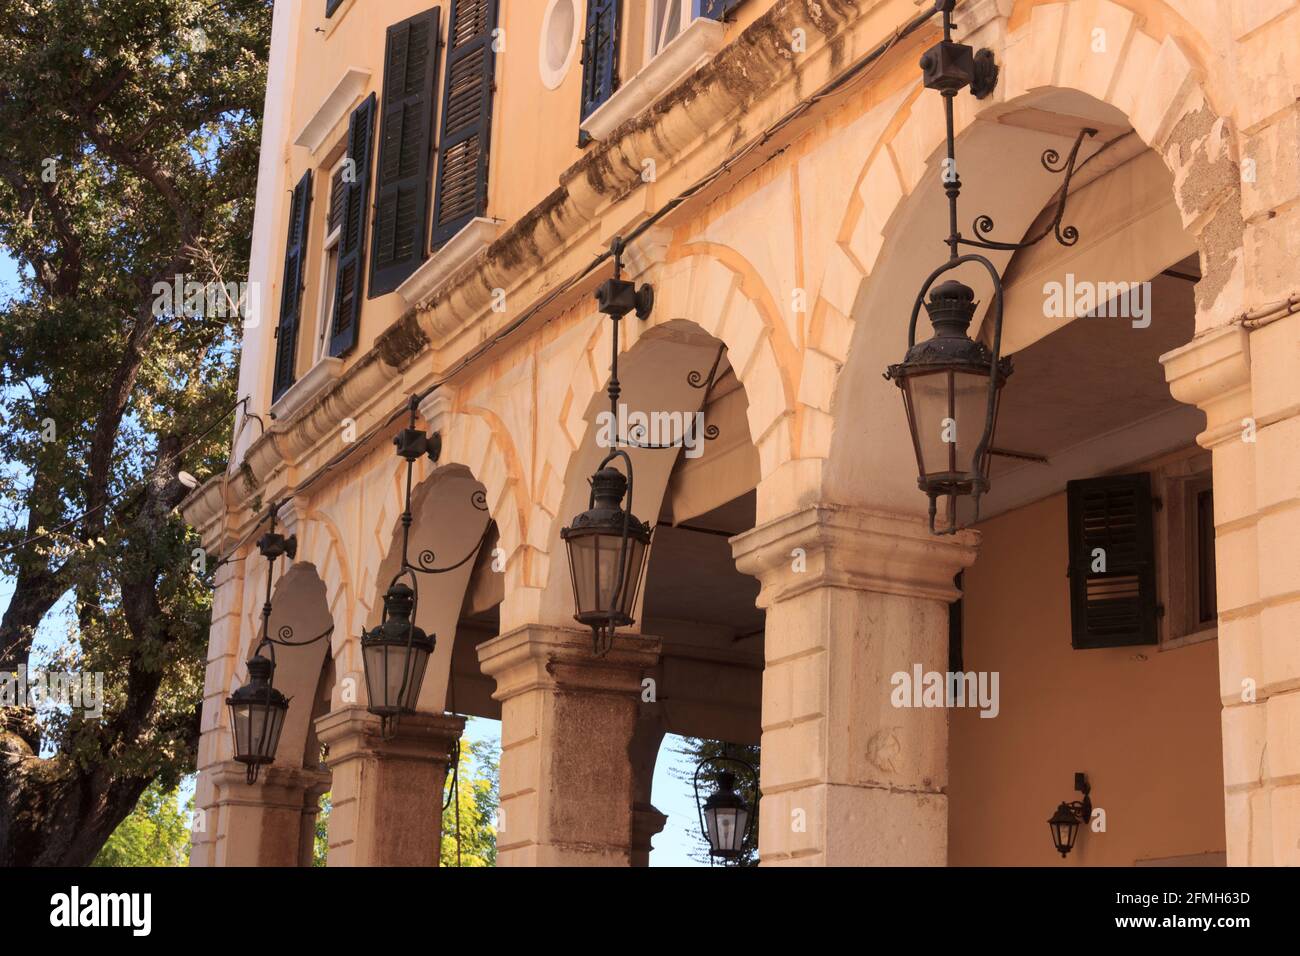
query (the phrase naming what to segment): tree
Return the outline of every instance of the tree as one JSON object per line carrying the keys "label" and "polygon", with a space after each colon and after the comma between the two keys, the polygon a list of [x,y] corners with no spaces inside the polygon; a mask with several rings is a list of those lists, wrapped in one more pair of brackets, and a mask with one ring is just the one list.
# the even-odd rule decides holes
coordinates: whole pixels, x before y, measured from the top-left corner
{"label": "tree", "polygon": [[[0,6],[0,245],[23,266],[20,292],[0,308],[0,574],[13,582],[13,595],[0,623],[0,672],[15,674],[31,664],[37,629],[64,594],[74,599],[75,634],[55,652],[51,668],[103,675],[106,700],[102,718],[71,709],[0,708],[0,865],[88,865],[152,782],[169,792],[192,766],[199,733],[211,568],[174,509],[188,492],[180,470],[202,475],[222,469],[235,397],[235,344],[242,310],[224,285],[246,275],[272,0],[10,0]],[[206,283],[196,301],[177,302],[161,291],[180,282]]]}
{"label": "tree", "polygon": [[499,802],[499,762],[491,741],[479,740],[459,749],[457,799],[443,808],[440,866],[491,867],[496,865],[496,831],[494,822]]}
{"label": "tree", "polygon": [[189,821],[193,806],[192,796],[183,809],[179,804],[177,791],[166,792],[155,782],[145,790],[135,808],[118,826],[95,858],[92,865],[98,867],[179,867],[188,865],[189,843]]}
{"label": "tree", "polygon": [[[682,737],[680,748],[674,752],[689,759],[689,769],[679,772],[674,768],[673,775],[689,783],[701,761],[726,757],[746,762],[757,771],[759,767],[760,749],[758,745],[742,745],[691,737]],[[718,772],[724,770],[737,771],[737,766],[724,763],[709,763],[700,775],[700,799],[706,799],[716,785]],[[757,843],[757,819],[754,819],[753,838],[747,843],[741,857],[726,865],[739,866],[757,866],[759,862]],[[754,785],[744,776],[737,772],[736,791],[750,807],[756,807],[757,794]],[[713,863],[707,838],[696,826],[692,828],[699,846],[691,858],[704,863]]]}

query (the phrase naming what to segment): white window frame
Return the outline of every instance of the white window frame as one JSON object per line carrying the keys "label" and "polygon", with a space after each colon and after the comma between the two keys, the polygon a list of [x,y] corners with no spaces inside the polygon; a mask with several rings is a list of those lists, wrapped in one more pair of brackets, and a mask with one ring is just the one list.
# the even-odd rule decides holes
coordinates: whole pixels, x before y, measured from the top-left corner
{"label": "white window frame", "polygon": [[[694,0],[647,0],[646,7],[645,50],[644,63],[648,63],[653,59],[674,39],[682,34],[692,23],[695,5]],[[670,36],[666,35],[673,24],[667,13],[675,2],[679,7],[675,32]],[[661,24],[656,29],[656,21],[662,20]]]}
{"label": "white window frame", "polygon": [[343,155],[330,169],[325,181],[330,184],[331,194],[327,195],[324,206],[326,215],[326,233],[323,240],[320,260],[321,266],[319,305],[315,344],[313,348],[313,365],[327,356],[329,328],[337,279],[337,252],[341,235],[342,223],[329,230],[328,217],[332,202],[332,188],[336,175],[347,161],[346,149]]}

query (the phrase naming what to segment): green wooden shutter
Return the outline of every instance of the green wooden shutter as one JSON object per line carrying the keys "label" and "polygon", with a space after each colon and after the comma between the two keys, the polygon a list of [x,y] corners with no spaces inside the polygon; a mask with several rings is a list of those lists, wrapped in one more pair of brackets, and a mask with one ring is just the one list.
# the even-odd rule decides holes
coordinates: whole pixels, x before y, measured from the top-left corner
{"label": "green wooden shutter", "polygon": [[291,203],[282,282],[280,315],[276,333],[276,353],[273,384],[272,401],[276,401],[295,382],[297,341],[300,322],[312,183],[312,172],[308,170],[293,190]]}
{"label": "green wooden shutter", "polygon": [[351,181],[347,181],[338,251],[335,295],[331,320],[329,354],[336,357],[346,353],[355,346],[363,296],[366,221],[369,210],[369,183],[376,98],[373,92],[350,116],[347,157],[353,161]]}
{"label": "green wooden shutter", "polygon": [[618,87],[618,60],[622,6],[620,0],[588,0],[586,29],[583,41],[582,63],[583,67],[580,120],[584,120],[611,96]]}
{"label": "green wooden shutter", "polygon": [[1157,643],[1157,602],[1150,474],[1140,473],[1067,482],[1072,634],[1074,648],[1093,648]]}
{"label": "green wooden shutter", "polygon": [[432,173],[433,133],[437,64],[440,41],[440,10],[435,8],[388,28],[382,117],[376,186],[376,202],[369,297],[390,293],[411,275],[425,258]]}
{"label": "green wooden shutter", "polygon": [[485,214],[495,62],[493,46],[498,10],[498,0],[452,0],[447,49],[439,150],[439,162],[431,246],[437,250],[474,218]]}

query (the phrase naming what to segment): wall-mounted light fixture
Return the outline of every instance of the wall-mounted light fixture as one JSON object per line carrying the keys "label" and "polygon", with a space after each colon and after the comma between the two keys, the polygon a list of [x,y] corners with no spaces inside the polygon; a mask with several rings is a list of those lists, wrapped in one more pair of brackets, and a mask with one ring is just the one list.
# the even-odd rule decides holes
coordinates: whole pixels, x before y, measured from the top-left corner
{"label": "wall-mounted light fixture", "polygon": [[1080,826],[1088,823],[1092,813],[1092,803],[1090,797],[1090,786],[1084,772],[1075,772],[1075,790],[1083,795],[1083,800],[1060,803],[1056,811],[1048,821],[1054,845],[1063,858],[1067,857],[1075,843]]}
{"label": "wall-mounted light fixture", "polygon": [[[929,497],[929,523],[932,534],[950,534],[978,520],[980,498],[989,488],[989,465],[1001,387],[1012,371],[1011,360],[1000,356],[1004,292],[999,271],[985,255],[961,252],[962,245],[987,250],[1013,251],[1033,245],[1052,232],[1062,245],[1073,245],[1079,237],[1075,227],[1061,225],[1078,151],[1084,137],[1096,135],[1096,129],[1081,129],[1064,164],[1055,148],[1045,150],[1040,162],[1051,173],[1065,173],[1054,220],[1036,235],[1019,243],[997,242],[987,237],[995,225],[988,215],[977,216],[972,226],[976,238],[966,238],[959,232],[957,202],[961,186],[956,167],[953,98],[967,86],[978,99],[988,95],[996,85],[997,69],[989,50],[974,52],[970,46],[952,41],[952,13],[957,0],[936,0],[935,8],[943,14],[944,38],[921,57],[924,87],[938,91],[944,97],[947,151],[942,180],[949,207],[949,260],[929,274],[916,297],[909,322],[908,349],[903,362],[888,367],[885,376],[900,387],[919,469],[918,486]],[[969,337],[967,330],[977,308],[971,287],[953,279],[936,287],[927,303],[924,298],[939,277],[965,264],[978,265],[990,275],[994,291],[990,309],[992,325],[991,348]],[[924,303],[934,328],[933,338],[916,343],[916,321]],[[973,516],[967,520],[957,514],[961,498],[973,499]],[[942,524],[938,521],[939,499],[944,499]]]}

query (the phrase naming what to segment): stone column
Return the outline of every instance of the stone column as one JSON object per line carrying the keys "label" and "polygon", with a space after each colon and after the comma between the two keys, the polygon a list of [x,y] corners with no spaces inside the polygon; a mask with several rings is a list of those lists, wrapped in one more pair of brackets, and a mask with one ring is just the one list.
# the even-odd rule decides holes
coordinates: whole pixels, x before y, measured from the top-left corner
{"label": "stone column", "polygon": [[222,823],[223,815],[218,812],[215,776],[230,758],[232,750],[231,732],[227,723],[225,700],[232,690],[231,681],[237,665],[240,633],[240,609],[244,597],[243,559],[219,566],[214,572],[213,602],[206,661],[197,761],[198,772],[194,802],[196,808],[191,835],[190,865],[195,866],[217,866],[217,844],[225,833]]}
{"label": "stone column", "polygon": [[[207,816],[217,818],[209,863],[220,866],[254,866],[287,867],[311,865],[315,812],[320,796],[330,788],[330,775],[326,772],[274,765],[262,768],[257,783],[247,784],[245,765],[229,760],[211,769],[209,775],[215,794],[215,802]],[[314,825],[309,828],[303,823],[308,817]]]}
{"label": "stone column", "polygon": [[1197,442],[1212,451],[1218,617],[1218,637],[1228,865],[1300,865],[1300,543],[1300,329],[1300,315],[1292,314],[1251,331],[1234,324],[1215,328],[1162,358],[1173,396],[1204,409],[1208,423]]}
{"label": "stone column", "polygon": [[316,720],[317,738],[329,748],[326,762],[333,774],[329,831],[329,864],[367,866],[433,866],[438,864],[441,833],[441,809],[451,750],[463,731],[463,717],[419,713],[402,717],[389,740],[381,735],[379,718],[358,706],[338,709]]}
{"label": "stone column", "polygon": [[498,864],[517,866],[629,866],[631,859],[635,778],[629,752],[636,730],[642,675],[656,664],[659,651],[658,640],[635,635],[617,638],[605,658],[594,657],[589,632],[539,625],[524,625],[478,646],[480,668],[497,682],[494,698],[502,702],[501,805],[498,820]]}
{"label": "stone column", "polygon": [[784,516],[731,539],[737,567],[762,582],[758,603],[766,609],[765,666],[763,682],[760,829],[760,854],[763,865],[945,865],[947,849],[947,714],[943,708],[893,707],[891,676],[898,672],[947,671],[948,602],[956,598],[953,576],[975,560],[976,533],[934,537],[920,518],[821,504]]}

